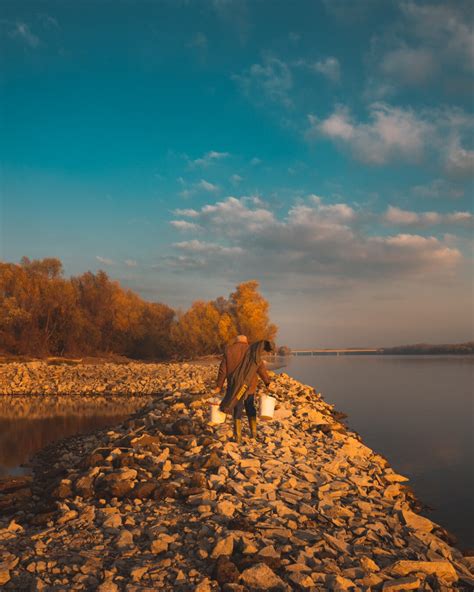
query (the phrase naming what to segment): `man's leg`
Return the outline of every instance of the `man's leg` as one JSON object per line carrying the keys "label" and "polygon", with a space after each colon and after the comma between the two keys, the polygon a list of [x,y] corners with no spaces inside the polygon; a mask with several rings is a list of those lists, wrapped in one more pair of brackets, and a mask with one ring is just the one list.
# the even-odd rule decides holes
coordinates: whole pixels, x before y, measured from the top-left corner
{"label": "man's leg", "polygon": [[244,400],[239,400],[233,411],[234,434],[234,438],[237,443],[240,443],[242,438],[242,416],[244,405]]}
{"label": "man's leg", "polygon": [[245,403],[245,407],[249,423],[251,435],[253,439],[256,439],[257,433],[257,413],[255,405],[255,397],[253,393],[246,398]]}

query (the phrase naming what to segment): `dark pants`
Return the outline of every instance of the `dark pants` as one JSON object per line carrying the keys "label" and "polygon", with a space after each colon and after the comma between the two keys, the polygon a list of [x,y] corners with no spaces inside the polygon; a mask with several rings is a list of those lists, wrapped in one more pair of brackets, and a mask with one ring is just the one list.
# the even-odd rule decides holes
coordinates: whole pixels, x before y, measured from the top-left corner
{"label": "dark pants", "polygon": [[244,399],[239,400],[233,411],[233,415],[234,419],[241,419],[244,407],[248,418],[256,417],[257,413],[255,405],[255,394],[250,394]]}

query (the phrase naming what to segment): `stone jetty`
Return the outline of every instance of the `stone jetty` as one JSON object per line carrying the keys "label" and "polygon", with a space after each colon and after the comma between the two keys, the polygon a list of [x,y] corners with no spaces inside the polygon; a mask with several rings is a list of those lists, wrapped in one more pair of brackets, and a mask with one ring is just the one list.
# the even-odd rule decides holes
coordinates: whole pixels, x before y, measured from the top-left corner
{"label": "stone jetty", "polygon": [[208,425],[210,389],[216,375],[216,365],[178,364],[144,364],[85,366],[52,366],[37,362],[30,364],[10,364],[0,367],[0,392],[10,397],[34,392],[37,396],[76,395],[127,395],[151,397],[139,411],[111,430],[67,439],[42,451],[34,460],[34,479],[0,480],[0,589],[45,591],[96,590],[100,592],[192,591],[197,592],[274,590],[340,591],[473,590],[472,559],[449,544],[445,530],[417,512],[405,479],[340,422],[340,415],[312,389],[283,374],[273,376],[277,407],[273,421],[259,421],[259,440],[253,442],[246,431],[240,447],[231,441],[231,422],[217,426]]}

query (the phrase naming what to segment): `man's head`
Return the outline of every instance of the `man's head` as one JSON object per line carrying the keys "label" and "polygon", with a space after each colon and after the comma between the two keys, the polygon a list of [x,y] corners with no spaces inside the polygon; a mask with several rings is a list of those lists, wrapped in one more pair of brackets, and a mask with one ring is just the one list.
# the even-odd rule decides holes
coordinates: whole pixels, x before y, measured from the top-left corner
{"label": "man's head", "polygon": [[248,340],[247,336],[243,335],[238,335],[235,340],[236,343],[243,343],[248,344]]}

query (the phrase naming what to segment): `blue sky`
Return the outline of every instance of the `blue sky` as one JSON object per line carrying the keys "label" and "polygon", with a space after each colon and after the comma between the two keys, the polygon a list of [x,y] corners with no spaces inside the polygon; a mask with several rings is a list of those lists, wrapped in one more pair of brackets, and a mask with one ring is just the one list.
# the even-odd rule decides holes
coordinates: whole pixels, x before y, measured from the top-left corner
{"label": "blue sky", "polygon": [[0,1],[2,205],[0,257],[11,262],[23,257],[60,256],[69,275],[100,268],[149,299],[184,308],[194,300],[228,294],[238,281],[257,278],[271,303],[273,320],[280,325],[280,340],[293,346],[386,345],[417,341],[454,341],[472,338],[472,224],[474,152],[472,5],[468,2],[299,1],[295,3],[239,0],[91,2]]}

